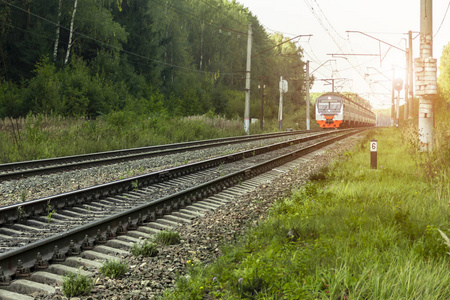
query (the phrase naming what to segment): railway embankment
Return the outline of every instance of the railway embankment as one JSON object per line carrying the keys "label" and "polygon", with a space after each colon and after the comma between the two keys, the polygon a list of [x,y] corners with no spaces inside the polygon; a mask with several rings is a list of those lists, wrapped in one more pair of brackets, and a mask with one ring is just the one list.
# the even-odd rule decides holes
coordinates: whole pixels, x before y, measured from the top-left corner
{"label": "railway embankment", "polygon": [[[252,217],[243,217],[237,212],[225,214],[221,222],[225,225],[231,219],[243,218],[248,226],[243,235],[239,229],[234,237],[225,234],[217,247],[217,240],[211,240],[211,245],[221,254],[214,262],[197,259],[200,253],[190,252],[183,261],[188,273],[179,277],[175,289],[165,291],[165,299],[233,299],[238,298],[261,299],[450,299],[449,246],[444,237],[450,235],[450,213],[448,169],[446,154],[438,151],[431,155],[418,152],[414,146],[414,136],[406,130],[392,129],[372,130],[355,146],[344,151],[342,155],[327,167],[322,167],[311,174],[306,184],[300,184],[288,194],[279,193],[290,182],[305,182],[304,173],[296,171],[286,174],[283,180],[258,194],[248,207],[252,207],[255,212]],[[370,139],[378,139],[378,164],[376,170],[370,168]],[[211,226],[199,219],[195,229],[185,227],[184,231],[201,232],[202,226]]]}

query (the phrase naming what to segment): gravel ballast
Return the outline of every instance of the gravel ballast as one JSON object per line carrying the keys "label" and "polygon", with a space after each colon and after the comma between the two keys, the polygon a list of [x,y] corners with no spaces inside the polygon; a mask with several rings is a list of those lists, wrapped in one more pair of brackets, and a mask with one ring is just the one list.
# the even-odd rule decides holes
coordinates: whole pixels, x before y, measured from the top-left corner
{"label": "gravel ballast", "polygon": [[135,176],[206,159],[263,146],[297,138],[307,136],[303,134],[287,137],[282,137],[250,142],[222,146],[161,156],[90,168],[37,176],[0,182],[0,206],[5,206],[45,197],[88,187]]}
{"label": "gravel ballast", "polygon": [[[161,294],[164,290],[173,287],[177,276],[186,274],[186,265],[188,260],[198,263],[211,263],[220,255],[220,245],[224,243],[233,243],[236,237],[241,236],[251,226],[255,226],[266,218],[269,209],[276,200],[290,195],[292,190],[304,185],[308,180],[309,175],[330,164],[333,160],[340,159],[343,153],[352,149],[359,141],[358,135],[346,139],[328,147],[324,150],[309,154],[306,162],[299,163],[297,168],[283,174],[272,182],[262,185],[254,192],[244,195],[235,201],[227,204],[216,210],[194,220],[192,224],[186,225],[177,229],[182,238],[181,244],[160,247],[158,256],[152,258],[128,256],[120,258],[128,263],[129,271],[125,276],[119,279],[104,278],[98,271],[94,271],[94,287],[90,295],[72,299],[152,299]],[[40,297],[36,295],[35,299],[69,299],[59,294]]]}

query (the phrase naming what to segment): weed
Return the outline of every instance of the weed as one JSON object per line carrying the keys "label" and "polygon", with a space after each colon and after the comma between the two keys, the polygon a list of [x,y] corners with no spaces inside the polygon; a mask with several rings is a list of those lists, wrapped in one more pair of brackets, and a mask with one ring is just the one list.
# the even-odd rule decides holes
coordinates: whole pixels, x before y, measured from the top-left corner
{"label": "weed", "polygon": [[131,248],[131,252],[134,256],[138,256],[141,255],[145,257],[153,257],[157,255],[159,251],[158,250],[155,243],[154,243],[150,241],[146,240],[142,243],[137,243],[133,244]]}
{"label": "weed", "polygon": [[240,297],[243,298],[247,298],[254,299],[256,295],[257,295],[266,288],[267,284],[264,279],[260,276],[259,277],[256,271],[256,274],[255,274],[248,279],[244,280],[241,276],[238,280],[235,286]]}
{"label": "weed", "polygon": [[63,275],[62,292],[66,297],[75,297],[83,295],[88,295],[91,291],[91,290],[94,285],[93,280],[89,277],[78,274],[75,274],[71,272],[64,276]]}
{"label": "weed", "polygon": [[105,262],[104,262],[101,268],[100,269],[100,273],[104,275],[105,277],[116,278],[122,277],[127,272],[128,268],[128,264],[119,260],[109,260]]}
{"label": "weed", "polygon": [[312,181],[321,181],[326,180],[329,169],[328,167],[323,167],[316,171],[314,172],[309,175],[309,180]]}
{"label": "weed", "polygon": [[139,184],[138,186],[138,181],[136,178],[136,180],[131,182],[131,183],[133,190],[134,191],[138,190]]}
{"label": "weed", "polygon": [[179,233],[174,231],[168,230],[162,230],[164,231],[160,231],[154,238],[155,242],[165,245],[172,245],[180,243],[181,238]]}
{"label": "weed", "polygon": [[47,211],[48,213],[46,217],[47,218],[47,222],[50,223],[52,220],[52,215],[57,212],[56,211],[55,209],[52,209],[52,207],[49,201],[48,200],[47,207]]}
{"label": "weed", "polygon": [[23,219],[25,216],[25,212],[22,206],[18,206],[17,209],[18,217],[19,221]]}
{"label": "weed", "polygon": [[20,202],[25,202],[27,199],[27,193],[26,191],[22,191],[20,194]]}
{"label": "weed", "polygon": [[[441,235],[445,242],[446,246],[450,248],[450,240],[446,234],[440,230],[438,228],[438,231]],[[450,252],[448,252],[446,253],[450,255]]]}

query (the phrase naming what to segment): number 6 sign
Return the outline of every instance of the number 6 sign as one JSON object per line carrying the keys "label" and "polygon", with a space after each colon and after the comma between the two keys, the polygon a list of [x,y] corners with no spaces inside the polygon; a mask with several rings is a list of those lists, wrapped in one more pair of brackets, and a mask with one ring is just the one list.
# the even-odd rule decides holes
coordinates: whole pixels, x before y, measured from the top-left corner
{"label": "number 6 sign", "polygon": [[377,169],[377,140],[374,139],[370,141],[371,160],[371,168],[373,169]]}
{"label": "number 6 sign", "polygon": [[371,140],[370,144],[370,148],[371,152],[377,152],[377,140]]}

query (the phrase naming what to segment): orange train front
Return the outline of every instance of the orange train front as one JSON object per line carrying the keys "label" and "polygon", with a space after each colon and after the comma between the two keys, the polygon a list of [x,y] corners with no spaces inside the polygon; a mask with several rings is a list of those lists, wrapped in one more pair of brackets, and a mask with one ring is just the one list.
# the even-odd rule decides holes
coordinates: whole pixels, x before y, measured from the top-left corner
{"label": "orange train front", "polygon": [[360,104],[341,94],[337,93],[327,93],[317,98],[315,107],[316,115],[316,120],[320,127],[325,128],[334,128],[368,126],[374,126],[376,122],[376,118],[372,110],[364,105]]}

